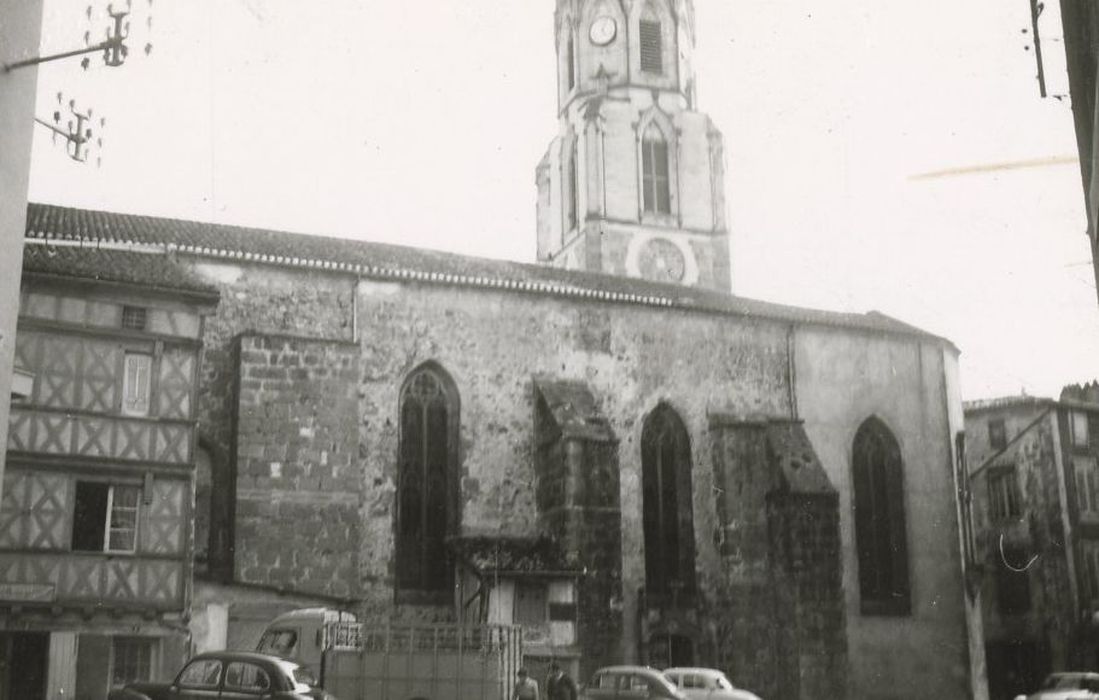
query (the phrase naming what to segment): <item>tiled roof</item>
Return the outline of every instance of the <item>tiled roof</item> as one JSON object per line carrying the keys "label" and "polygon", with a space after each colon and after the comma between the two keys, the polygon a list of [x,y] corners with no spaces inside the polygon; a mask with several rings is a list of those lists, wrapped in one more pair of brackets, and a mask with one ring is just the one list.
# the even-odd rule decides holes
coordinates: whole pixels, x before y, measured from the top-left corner
{"label": "tiled roof", "polygon": [[1024,395],[1007,396],[966,401],[962,404],[965,413],[1028,406],[1046,406],[1054,403],[1053,399]]}
{"label": "tiled roof", "polygon": [[186,268],[173,262],[170,257],[164,254],[68,246],[48,245],[30,243],[24,247],[23,269],[28,272],[44,274],[78,280],[93,280],[138,285],[170,291],[182,291],[198,293],[216,299],[218,292],[215,287],[201,280]]}
{"label": "tiled roof", "polygon": [[764,302],[698,288],[656,283],[633,278],[564,270],[547,266],[486,259],[404,246],[164,218],[79,209],[33,203],[29,205],[26,238],[128,249],[158,250],[215,258],[345,272],[371,278],[493,288],[584,299],[666,307],[920,337],[950,344],[944,339],[877,312],[863,314],[834,312]]}

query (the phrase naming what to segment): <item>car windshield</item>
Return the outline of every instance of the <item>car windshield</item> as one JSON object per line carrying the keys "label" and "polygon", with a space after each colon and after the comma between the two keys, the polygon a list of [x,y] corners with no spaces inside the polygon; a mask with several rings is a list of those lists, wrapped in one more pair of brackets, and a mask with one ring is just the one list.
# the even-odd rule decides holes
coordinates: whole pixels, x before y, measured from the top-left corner
{"label": "car windshield", "polygon": [[282,656],[292,656],[296,647],[297,639],[297,634],[295,630],[280,630],[276,629],[266,631],[261,638],[257,648],[257,652]]}

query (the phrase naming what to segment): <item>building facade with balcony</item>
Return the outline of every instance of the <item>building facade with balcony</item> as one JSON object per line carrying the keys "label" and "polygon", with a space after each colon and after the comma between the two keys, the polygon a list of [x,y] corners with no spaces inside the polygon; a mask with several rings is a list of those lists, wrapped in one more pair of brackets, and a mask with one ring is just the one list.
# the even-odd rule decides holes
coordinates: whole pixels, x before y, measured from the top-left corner
{"label": "building facade with balcony", "polygon": [[30,386],[12,401],[0,520],[0,697],[103,699],[110,688],[131,680],[163,676],[176,670],[190,648],[187,633],[192,569],[196,387],[201,357],[203,318],[217,304],[217,292],[174,265],[168,257],[56,244],[26,246],[15,364]]}
{"label": "building facade with balcony", "polygon": [[1099,662],[1099,446],[1099,385],[1065,388],[1060,400],[1021,396],[971,402],[965,405],[969,503],[972,535],[968,544],[978,575],[970,584],[980,588],[991,699],[1006,698],[1032,691],[1050,671],[1091,669]]}

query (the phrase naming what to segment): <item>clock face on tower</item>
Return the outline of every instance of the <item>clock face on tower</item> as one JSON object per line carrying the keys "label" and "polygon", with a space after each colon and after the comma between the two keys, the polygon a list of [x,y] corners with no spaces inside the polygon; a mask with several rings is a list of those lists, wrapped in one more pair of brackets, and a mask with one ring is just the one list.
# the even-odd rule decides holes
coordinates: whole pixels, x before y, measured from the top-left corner
{"label": "clock face on tower", "polygon": [[602,46],[609,44],[615,38],[617,30],[617,26],[614,18],[607,16],[600,16],[593,21],[590,27],[589,36],[591,40],[595,45]]}
{"label": "clock face on tower", "polygon": [[675,244],[668,240],[660,238],[653,238],[643,244],[638,256],[638,268],[642,278],[662,282],[682,282],[686,271],[686,263],[683,253]]}

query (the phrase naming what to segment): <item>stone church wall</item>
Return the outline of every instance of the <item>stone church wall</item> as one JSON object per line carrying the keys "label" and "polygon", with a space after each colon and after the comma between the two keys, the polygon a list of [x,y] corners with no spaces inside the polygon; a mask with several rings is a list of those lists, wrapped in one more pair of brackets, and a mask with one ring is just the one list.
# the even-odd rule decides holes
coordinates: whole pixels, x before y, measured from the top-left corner
{"label": "stone church wall", "polygon": [[357,346],[349,342],[315,340],[286,336],[246,333],[236,339],[237,374],[233,445],[236,471],[235,532],[235,581],[351,599],[358,591],[357,563],[361,546],[359,504],[362,486],[358,452],[358,413],[356,385],[359,375]]}
{"label": "stone church wall", "polygon": [[[341,568],[322,577],[321,591],[337,595],[358,585],[363,613],[446,620],[448,608],[394,607],[394,502],[398,452],[397,415],[400,384],[420,364],[431,360],[450,373],[460,396],[461,533],[532,535],[539,531],[534,460],[534,375],[584,382],[618,439],[621,521],[621,591],[604,605],[622,621],[616,648],[607,650],[608,659],[637,662],[644,578],[640,439],[644,418],[663,401],[676,410],[690,434],[697,580],[701,601],[740,621],[727,650],[711,649],[733,669],[752,669],[751,650],[767,639],[792,653],[808,648],[797,668],[802,691],[849,676],[853,698],[873,695],[879,668],[911,685],[932,682],[940,698],[964,695],[966,651],[958,563],[949,553],[957,547],[944,364],[954,360],[935,343],[800,326],[794,333],[797,411],[838,493],[838,541],[852,543],[850,444],[859,422],[877,414],[895,431],[905,457],[914,615],[906,620],[860,617],[854,547],[841,547],[847,646],[835,635],[836,608],[812,597],[817,576],[804,580],[775,566],[744,569],[743,587],[731,592],[717,503],[712,417],[789,417],[793,415],[788,326],[771,321],[482,289],[362,280],[353,294],[354,281],[338,274],[204,263],[197,268],[220,285],[224,302],[207,324],[207,346],[212,357],[204,379],[201,426],[208,440],[229,446],[234,368],[231,339],[253,329],[241,341],[291,333],[310,337],[286,340],[301,354],[316,348],[359,365],[332,393],[355,406],[334,419],[346,436],[347,471],[358,481],[318,488],[315,503],[287,515],[289,521],[309,518],[308,511],[357,488],[357,576]],[[236,561],[240,575],[268,576],[249,566],[286,533],[258,528],[237,539]],[[795,513],[778,506],[753,529],[741,531],[739,545],[773,566],[768,519]],[[245,512],[269,495],[272,503],[291,492],[268,479],[251,484]],[[757,601],[772,594],[791,624],[776,632]],[[831,545],[830,527],[811,526],[801,552]],[[273,358],[247,355],[241,346],[242,379]],[[240,396],[260,407],[273,396]],[[350,501],[340,501],[338,520],[351,512]],[[283,389],[301,391],[292,381]]]}
{"label": "stone church wall", "polygon": [[[843,543],[843,571],[850,664],[850,698],[911,698],[912,688],[920,688],[925,697],[963,698],[976,690],[970,686],[968,639],[953,472],[954,461],[952,436],[962,430],[961,417],[950,409],[961,404],[957,386],[948,376],[956,376],[957,351],[936,343],[822,328],[802,327],[797,330],[795,358],[798,410],[808,434],[839,495],[840,533]],[[912,614],[905,617],[867,615],[860,612],[857,560],[854,539],[853,488],[851,466],[853,440],[858,427],[871,415],[887,424],[899,443],[903,464]]]}

